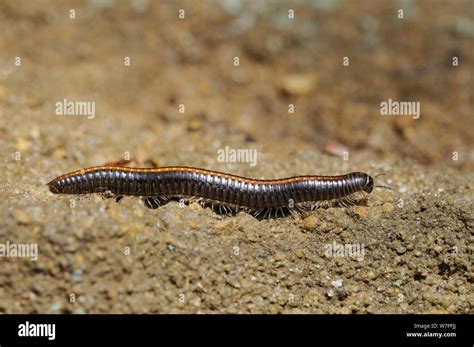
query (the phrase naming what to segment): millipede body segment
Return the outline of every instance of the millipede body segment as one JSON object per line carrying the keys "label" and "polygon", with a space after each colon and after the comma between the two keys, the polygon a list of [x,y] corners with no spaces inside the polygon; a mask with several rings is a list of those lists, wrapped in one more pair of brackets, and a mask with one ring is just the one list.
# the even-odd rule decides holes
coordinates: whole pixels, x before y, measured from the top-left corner
{"label": "millipede body segment", "polygon": [[80,170],[57,177],[47,184],[51,192],[55,194],[89,194],[98,193],[106,197],[113,197],[118,200],[124,196],[141,196],[148,208],[155,208],[161,205],[173,197],[198,199],[204,202],[234,208],[241,208],[253,211],[261,211],[265,209],[274,209],[289,208],[291,212],[293,208],[298,209],[332,202],[349,203],[355,203],[357,197],[362,197],[374,189],[374,180],[368,174],[357,172],[336,176],[299,176],[280,179],[263,180],[247,178],[214,171],[188,167],[135,168],[112,166],[100,166]]}

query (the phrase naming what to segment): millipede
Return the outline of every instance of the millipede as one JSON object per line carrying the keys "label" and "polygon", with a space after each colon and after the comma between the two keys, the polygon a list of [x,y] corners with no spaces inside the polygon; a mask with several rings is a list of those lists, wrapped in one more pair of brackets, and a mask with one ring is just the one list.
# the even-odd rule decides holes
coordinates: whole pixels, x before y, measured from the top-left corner
{"label": "millipede", "polygon": [[220,213],[229,213],[243,210],[257,217],[278,217],[324,206],[330,207],[338,204],[344,206],[355,204],[373,191],[374,187],[392,188],[374,185],[374,178],[364,172],[356,172],[335,176],[299,176],[277,179],[253,179],[229,174],[221,172],[189,167],[136,168],[117,166],[98,166],[75,171],[58,177],[47,183],[50,191],[55,194],[76,194],[81,195],[98,194],[105,198],[113,198],[118,202],[125,196],[139,196],[147,208],[155,209],[173,200],[178,200],[187,202],[197,201],[203,205],[209,205]]}

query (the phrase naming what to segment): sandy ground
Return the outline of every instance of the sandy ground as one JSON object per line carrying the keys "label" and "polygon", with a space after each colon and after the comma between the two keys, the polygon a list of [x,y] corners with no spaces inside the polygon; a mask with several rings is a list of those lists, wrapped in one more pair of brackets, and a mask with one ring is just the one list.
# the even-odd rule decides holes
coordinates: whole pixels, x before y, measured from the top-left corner
{"label": "sandy ground", "polygon": [[[0,313],[178,313],[201,312],[250,313],[473,313],[472,237],[473,233],[473,192],[472,82],[474,22],[471,1],[377,1],[293,1],[255,4],[251,1],[170,2],[96,0],[87,2],[1,1],[0,8],[0,149],[2,165],[0,191],[0,244],[38,244],[38,258],[0,257]],[[272,178],[306,174],[337,174],[360,170],[374,175],[385,172],[378,182],[391,185],[395,191],[378,189],[356,207],[323,209],[295,218],[258,220],[244,213],[225,218],[195,204],[182,208],[175,202],[155,210],[146,209],[136,198],[126,198],[119,203],[94,197],[78,200],[49,193],[45,184],[56,175],[120,159],[129,155],[138,166],[189,165],[258,178]],[[380,102],[388,99],[421,101],[421,117],[380,115]],[[95,102],[96,117],[56,115],[55,103],[64,99]],[[258,164],[218,162],[217,152],[225,147],[258,150]],[[341,245],[362,251],[356,254],[327,253]],[[405,20],[396,19],[398,8],[405,8]],[[350,66],[342,66],[343,56],[350,56]],[[288,20],[288,8],[295,10],[295,19]],[[459,57],[459,66],[452,66],[452,56]],[[185,9],[185,19],[179,19],[179,9]],[[291,103],[296,112],[288,112]]]}

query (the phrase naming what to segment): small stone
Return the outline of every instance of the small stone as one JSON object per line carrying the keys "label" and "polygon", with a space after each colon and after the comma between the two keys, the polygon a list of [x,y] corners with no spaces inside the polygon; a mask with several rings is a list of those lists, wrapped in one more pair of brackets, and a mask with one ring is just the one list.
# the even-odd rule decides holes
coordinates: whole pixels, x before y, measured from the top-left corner
{"label": "small stone", "polygon": [[395,208],[393,204],[389,203],[384,203],[386,204],[383,204],[382,208],[383,212],[390,212],[394,210]]}
{"label": "small stone", "polygon": [[60,303],[53,303],[49,308],[49,313],[52,314],[56,314],[60,313],[61,307],[62,307]]}
{"label": "small stone", "polygon": [[315,85],[317,81],[317,76],[313,73],[305,73],[301,74],[294,74],[288,75],[282,78],[279,84],[280,89],[285,93],[291,95],[305,95],[309,94]]}
{"label": "small stone", "polygon": [[301,249],[297,249],[295,252],[295,254],[299,259],[300,257],[300,259],[304,257],[304,254],[302,250]]}
{"label": "small stone", "polygon": [[355,213],[360,217],[360,218],[365,219],[367,218],[368,214],[367,208],[362,206],[358,206],[354,208]]}
{"label": "small stone", "polygon": [[338,288],[342,287],[343,283],[343,280],[341,279],[337,279],[339,280],[332,281],[331,284],[333,287]]}
{"label": "small stone", "polygon": [[201,130],[203,127],[202,121],[198,120],[193,120],[189,123],[187,131],[188,130],[190,132],[195,132]]}
{"label": "small stone", "polygon": [[57,148],[52,154],[53,158],[56,159],[62,159],[66,158],[66,151],[62,148]]}
{"label": "small stone", "polygon": [[15,210],[14,212],[14,216],[18,223],[21,224],[26,225],[30,223],[30,217],[27,213],[22,210]]}
{"label": "small stone", "polygon": [[332,228],[328,228],[328,223],[326,221],[322,221],[320,225],[319,224],[319,228],[322,232],[326,233],[330,231],[331,229]]}
{"label": "small stone", "polygon": [[406,252],[406,248],[404,246],[400,245],[396,250],[397,254],[401,255],[405,253]]}
{"label": "small stone", "polygon": [[399,234],[399,236],[402,241],[406,241],[407,239],[408,233],[405,231],[401,231]]}
{"label": "small stone", "polygon": [[364,273],[364,279],[369,280],[374,280],[372,279],[376,278],[376,274],[372,270],[368,270],[368,271]]}
{"label": "small stone", "polygon": [[431,275],[427,275],[425,279],[424,278],[424,283],[428,285],[433,285],[431,284],[435,283],[435,280],[433,276]]}
{"label": "small stone", "polygon": [[197,224],[194,220],[189,219],[188,221],[187,219],[187,223],[190,229],[197,229],[198,225]]}
{"label": "small stone", "polygon": [[304,219],[304,221],[303,228],[308,231],[312,231],[315,230],[318,224],[318,220],[315,215],[312,214],[310,215]]}
{"label": "small stone", "polygon": [[27,105],[31,108],[35,108],[40,106],[43,104],[43,100],[37,97],[33,96],[28,96],[26,100]]}
{"label": "small stone", "polygon": [[71,276],[71,279],[73,283],[80,283],[82,280],[82,269],[78,269],[74,270]]}
{"label": "small stone", "polygon": [[344,153],[348,151],[348,148],[340,143],[332,140],[325,144],[324,151],[329,154],[337,157],[341,157],[345,154]]}
{"label": "small stone", "polygon": [[39,295],[40,294],[44,291],[43,287],[38,283],[33,283],[31,287],[31,291],[34,293]]}
{"label": "small stone", "polygon": [[283,252],[277,251],[276,252],[274,255],[274,260],[277,261],[283,261],[285,258],[285,254]]}
{"label": "small stone", "polygon": [[224,231],[228,229],[233,225],[233,220],[230,218],[226,218],[226,219],[219,221],[215,224],[215,229],[219,229],[220,231]]}

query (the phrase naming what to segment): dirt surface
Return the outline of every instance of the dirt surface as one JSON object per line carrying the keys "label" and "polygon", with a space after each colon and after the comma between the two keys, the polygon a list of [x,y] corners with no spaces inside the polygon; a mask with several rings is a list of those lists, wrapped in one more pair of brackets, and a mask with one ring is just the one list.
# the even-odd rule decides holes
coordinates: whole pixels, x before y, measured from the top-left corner
{"label": "dirt surface", "polygon": [[[0,149],[2,156],[0,244],[38,244],[38,260],[11,256],[0,257],[0,313],[186,313],[190,312],[241,313],[473,313],[472,237],[473,233],[473,184],[472,87],[474,15],[472,1],[338,1],[332,0],[264,2],[223,0],[198,2],[94,0],[94,2],[12,1],[0,2]],[[148,210],[135,198],[126,198],[119,203],[94,197],[81,200],[50,194],[45,184],[59,174],[129,157],[139,166],[188,165],[257,178],[272,178],[310,174],[339,174],[354,171],[388,174],[377,179],[395,190],[377,189],[356,207],[321,209],[296,218],[258,220],[244,212],[225,218],[195,203],[185,207],[173,202],[156,210]],[[380,115],[380,103],[389,99],[421,102],[421,117]],[[225,148],[257,149],[258,164],[219,162],[217,152]],[[95,117],[56,114],[56,103],[65,100],[95,102]],[[337,251],[340,245],[361,251],[341,256]],[[404,9],[404,19],[397,18],[398,9]],[[459,57],[459,65],[452,66],[453,57]],[[349,66],[343,66],[343,57],[349,57]],[[294,9],[294,19],[289,19],[289,9]]]}

